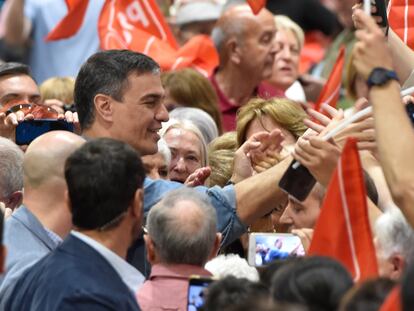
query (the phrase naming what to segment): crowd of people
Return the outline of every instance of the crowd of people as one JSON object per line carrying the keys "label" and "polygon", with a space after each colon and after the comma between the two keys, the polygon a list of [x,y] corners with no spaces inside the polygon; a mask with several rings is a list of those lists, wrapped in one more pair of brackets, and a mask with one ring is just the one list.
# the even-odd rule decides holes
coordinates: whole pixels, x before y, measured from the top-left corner
{"label": "crowd of people", "polygon": [[[209,36],[216,48],[218,65],[209,76],[197,67],[163,71],[157,60],[143,53],[125,49],[101,51],[97,32],[99,13],[107,1],[88,1],[86,13],[78,34],[52,43],[43,39],[67,13],[65,0],[5,0],[1,10],[0,19],[1,55],[9,55],[14,49],[19,50],[0,64],[0,310],[204,310],[208,311],[279,310],[378,310],[396,294],[391,310],[411,310],[414,306],[414,162],[414,130],[405,106],[414,103],[414,95],[401,96],[401,90],[414,87],[414,53],[393,30],[380,28],[377,20],[362,11],[362,0],[269,1],[256,15],[244,0],[156,0],[180,45],[199,34]],[[343,149],[351,137],[356,139],[362,170],[370,227],[376,260],[368,264],[377,268],[377,277],[357,282],[344,263],[330,257],[308,255],[322,210],[329,207],[324,202]],[[303,201],[278,186],[294,159],[307,168],[316,183]],[[322,103],[320,111],[314,106],[344,44],[346,53],[341,96],[336,107]],[[50,128],[39,135],[31,128],[34,140],[20,145],[21,127],[46,119],[54,124],[69,124],[68,130]],[[323,137],[345,119],[362,111],[370,105],[373,111],[352,122],[327,140]],[[282,234],[269,242],[264,238],[252,246],[251,233]],[[293,250],[286,251],[283,233],[296,238]],[[315,46],[326,53],[324,59],[312,53]]]}

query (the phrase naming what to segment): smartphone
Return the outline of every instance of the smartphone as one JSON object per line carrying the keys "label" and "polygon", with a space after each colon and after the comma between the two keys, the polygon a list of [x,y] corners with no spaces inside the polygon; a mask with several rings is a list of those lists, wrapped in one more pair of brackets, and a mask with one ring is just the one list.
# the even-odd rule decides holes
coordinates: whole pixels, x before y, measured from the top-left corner
{"label": "smartphone", "polygon": [[303,246],[299,237],[295,235],[286,233],[252,233],[249,235],[248,252],[248,263],[253,266],[258,267],[271,263],[272,261],[286,259],[292,257],[304,256],[305,252]]}
{"label": "smartphone", "polygon": [[405,105],[406,111],[413,126],[414,126],[414,103],[410,101],[411,102],[409,102]]}
{"label": "smartphone", "polygon": [[371,14],[374,16],[379,16],[383,19],[382,20],[378,25],[381,27],[388,27],[387,9],[386,6],[385,0],[371,0],[371,3],[377,8],[376,13]]}
{"label": "smartphone", "polygon": [[208,287],[214,280],[214,278],[195,275],[191,275],[189,279],[187,310],[192,311],[202,310],[202,305],[203,307],[205,295]]}
{"label": "smartphone", "polygon": [[279,187],[284,191],[292,196],[299,201],[304,201],[310,193],[316,182],[316,180],[306,167],[302,165],[296,165],[298,164],[296,160],[293,160],[279,182]]}
{"label": "smartphone", "polygon": [[35,139],[45,133],[56,130],[61,130],[73,132],[74,128],[73,123],[69,123],[63,120],[49,119],[38,119],[34,120],[26,120],[18,124],[16,128],[16,144],[21,145],[26,145],[31,143]]}

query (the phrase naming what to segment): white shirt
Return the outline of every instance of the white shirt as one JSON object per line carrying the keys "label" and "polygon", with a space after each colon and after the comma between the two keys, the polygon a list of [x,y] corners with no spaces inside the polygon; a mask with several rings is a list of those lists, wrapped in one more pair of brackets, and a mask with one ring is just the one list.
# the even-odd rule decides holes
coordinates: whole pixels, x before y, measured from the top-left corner
{"label": "white shirt", "polygon": [[137,291],[145,281],[145,277],[134,267],[128,263],[122,258],[95,240],[79,232],[71,230],[71,234],[83,241],[102,255],[117,272],[123,281],[128,287],[132,292],[135,295]]}

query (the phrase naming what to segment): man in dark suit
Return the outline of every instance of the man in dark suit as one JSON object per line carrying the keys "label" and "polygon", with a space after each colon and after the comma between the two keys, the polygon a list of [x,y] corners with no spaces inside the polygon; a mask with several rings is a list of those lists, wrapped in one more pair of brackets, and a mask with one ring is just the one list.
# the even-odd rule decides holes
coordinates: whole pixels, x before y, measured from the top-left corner
{"label": "man in dark suit", "polygon": [[64,196],[67,189],[64,177],[64,164],[69,155],[85,142],[83,138],[70,132],[58,131],[52,131],[41,136],[34,140],[27,149],[23,161],[23,174],[20,178],[24,180],[24,191],[23,204],[15,210],[5,223],[4,234],[4,243],[8,250],[6,260],[6,273],[3,280],[0,276],[0,297],[4,298],[8,288],[12,287],[25,270],[57,247],[69,233],[72,226],[70,213],[65,204]]}
{"label": "man in dark suit", "polygon": [[140,310],[133,294],[143,282],[143,276],[125,261],[127,250],[141,229],[144,171],[140,158],[136,151],[124,143],[106,138],[102,138],[88,142],[70,156],[65,164],[65,176],[68,187],[67,203],[71,211],[74,229],[66,240],[54,251],[27,270],[0,305],[0,310],[50,310]]}

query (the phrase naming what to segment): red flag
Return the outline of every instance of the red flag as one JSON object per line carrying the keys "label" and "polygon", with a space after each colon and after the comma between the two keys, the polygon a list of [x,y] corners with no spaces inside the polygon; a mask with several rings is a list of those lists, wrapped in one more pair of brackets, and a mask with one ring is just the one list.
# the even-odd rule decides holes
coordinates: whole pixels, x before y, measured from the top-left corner
{"label": "red flag", "polygon": [[50,33],[46,36],[45,40],[48,41],[63,39],[68,38],[76,34],[80,28],[83,22],[84,17],[89,1],[83,0],[65,0],[67,6],[68,12],[67,14]]}
{"label": "red flag", "polygon": [[414,49],[414,0],[390,0],[388,8],[388,18],[390,26],[403,41],[407,45],[412,49]]}
{"label": "red flag", "polygon": [[101,12],[99,20],[98,28],[101,44],[101,48],[105,50],[116,46],[133,50],[139,50],[135,47],[141,45],[143,39],[141,36],[142,32],[133,33],[136,29],[140,29],[161,40],[166,42],[174,48],[178,48],[177,42],[157,5],[156,0],[106,0]]}
{"label": "red flag", "polygon": [[401,294],[400,287],[396,286],[387,297],[383,304],[379,310],[380,311],[398,311],[402,310],[401,301]]}
{"label": "red flag", "polygon": [[320,111],[321,105],[324,103],[326,103],[333,107],[336,107],[336,104],[339,98],[342,81],[342,74],[345,61],[345,48],[346,47],[342,46],[339,52],[336,62],[328,79],[320,94],[318,99],[315,105],[315,110]]}
{"label": "red flag", "polygon": [[321,209],[321,213],[317,222],[308,255],[319,255],[331,257],[339,261],[346,267],[353,277],[355,281],[362,281],[368,278],[376,277],[378,273],[376,257],[371,230],[368,218],[367,201],[364,182],[361,165],[355,138],[350,138],[346,143],[337,167],[328,187],[326,196]]}
{"label": "red flag", "polygon": [[251,8],[254,14],[257,15],[266,5],[267,0],[247,0],[247,1]]}

